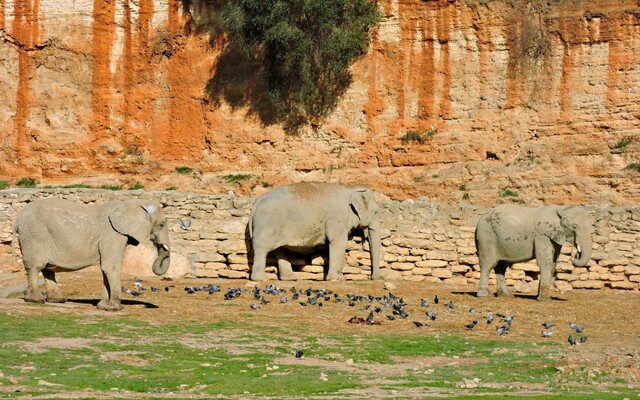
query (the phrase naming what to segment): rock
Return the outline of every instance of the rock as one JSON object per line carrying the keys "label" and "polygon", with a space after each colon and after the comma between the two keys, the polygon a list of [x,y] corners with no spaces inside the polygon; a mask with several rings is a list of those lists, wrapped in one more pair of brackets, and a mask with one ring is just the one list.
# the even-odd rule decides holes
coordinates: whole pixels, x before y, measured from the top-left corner
{"label": "rock", "polygon": [[391,291],[396,289],[397,287],[397,285],[393,283],[389,282],[384,282],[383,285],[384,289],[387,290]]}
{"label": "rock", "polygon": [[[147,277],[152,277],[156,276],[152,270],[152,266],[157,256],[157,251],[153,246],[141,243],[137,246],[127,246],[122,265],[122,274],[134,276],[142,278]],[[178,279],[193,273],[190,261],[184,255],[172,250],[170,258],[170,265],[164,277]]]}

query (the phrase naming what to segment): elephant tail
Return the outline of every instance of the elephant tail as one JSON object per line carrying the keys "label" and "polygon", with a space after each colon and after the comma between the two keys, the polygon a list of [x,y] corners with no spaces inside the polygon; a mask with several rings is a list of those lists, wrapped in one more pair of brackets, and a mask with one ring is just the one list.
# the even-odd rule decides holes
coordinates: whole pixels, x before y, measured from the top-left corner
{"label": "elephant tail", "polygon": [[21,258],[21,254],[18,237],[19,229],[17,224],[16,223],[13,227],[12,232],[12,239],[11,243],[12,251],[13,256],[17,263],[18,262],[19,262]]}
{"label": "elephant tail", "polygon": [[248,224],[248,228],[249,238],[253,238],[253,218],[255,213],[254,209],[252,209],[249,216]]}

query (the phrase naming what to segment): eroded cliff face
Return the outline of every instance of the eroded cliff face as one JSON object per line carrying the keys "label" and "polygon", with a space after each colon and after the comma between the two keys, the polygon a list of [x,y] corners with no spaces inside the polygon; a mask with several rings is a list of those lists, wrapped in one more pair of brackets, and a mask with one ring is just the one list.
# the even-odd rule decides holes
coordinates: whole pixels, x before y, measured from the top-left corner
{"label": "eroded cliff face", "polygon": [[[366,183],[395,199],[423,196],[446,201],[468,198],[473,203],[490,204],[500,201],[500,191],[507,187],[525,202],[580,202],[607,200],[624,203],[640,201],[640,173],[622,168],[640,160],[640,115],[640,4],[635,0],[460,0],[454,1],[380,0],[383,21],[374,32],[369,52],[352,67],[354,79],[334,112],[321,123],[288,136],[279,125],[264,125],[254,108],[237,99],[252,90],[251,69],[219,59],[221,42],[196,31],[190,22],[192,16],[178,0],[0,0],[0,158],[0,179],[11,180],[29,175],[51,184],[82,182],[93,184],[141,182],[149,188],[218,191],[232,188],[237,192],[300,180],[325,180]],[[400,139],[409,130],[431,129],[437,133],[424,143],[403,144]],[[233,172],[253,175],[240,184],[228,183],[220,177]],[[197,171],[186,175],[174,173],[175,166],[190,166]],[[233,95],[219,98],[220,87]],[[221,75],[220,62],[227,62],[226,73]]]}

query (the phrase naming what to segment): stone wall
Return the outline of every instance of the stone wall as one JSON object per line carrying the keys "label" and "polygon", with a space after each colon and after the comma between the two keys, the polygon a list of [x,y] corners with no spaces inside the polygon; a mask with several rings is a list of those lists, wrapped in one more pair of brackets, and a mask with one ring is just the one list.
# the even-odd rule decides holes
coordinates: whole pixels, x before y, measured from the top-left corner
{"label": "stone wall", "polygon": [[[249,277],[248,250],[245,234],[247,218],[253,198],[216,194],[198,194],[170,192],[121,191],[74,189],[31,190],[27,189],[0,190],[0,254],[11,252],[11,227],[20,209],[29,202],[40,197],[57,196],[85,203],[90,203],[129,198],[146,198],[158,200],[165,205],[165,212],[170,220],[173,249],[190,259],[193,274],[200,277],[245,278]],[[487,208],[463,204],[442,204],[418,201],[386,202],[382,204],[383,238],[382,268],[385,279],[460,285],[476,285],[479,277],[474,241],[474,225]],[[587,206],[595,221],[593,257],[586,268],[574,268],[570,262],[571,246],[564,246],[558,265],[556,287],[563,291],[579,288],[639,289],[640,281],[640,249],[635,245],[640,229],[640,207],[618,207],[602,204],[593,204]],[[350,280],[368,280],[370,263],[366,242],[356,235],[349,240],[345,277]],[[516,292],[527,293],[537,290],[537,268],[534,263],[521,263],[513,266],[507,273],[507,282]],[[317,253],[309,255],[292,255],[298,279],[322,280],[326,254]],[[193,221],[189,231],[182,231],[175,220],[178,216]],[[276,278],[274,263],[272,259],[268,271],[271,278]]]}

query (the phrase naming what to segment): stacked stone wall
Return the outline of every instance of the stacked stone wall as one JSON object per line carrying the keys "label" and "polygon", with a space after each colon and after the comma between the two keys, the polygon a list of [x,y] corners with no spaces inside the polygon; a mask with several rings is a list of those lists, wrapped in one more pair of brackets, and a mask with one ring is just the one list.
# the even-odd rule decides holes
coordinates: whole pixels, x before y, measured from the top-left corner
{"label": "stacked stone wall", "polygon": [[[84,189],[15,189],[0,191],[0,254],[12,252],[12,226],[20,210],[28,203],[38,198],[55,196],[83,203],[96,203],[134,198],[153,199],[162,202],[171,224],[172,248],[190,260],[192,273],[197,277],[226,278],[248,278],[250,270],[250,245],[246,238],[246,225],[253,198],[219,194],[199,194],[172,192],[90,190]],[[447,204],[415,200],[400,202],[382,202],[382,269],[385,279],[448,284],[458,286],[477,284],[479,276],[478,260],[475,253],[474,228],[477,220],[488,208],[463,203]],[[586,206],[594,219],[593,257],[585,268],[576,268],[570,262],[572,247],[567,244],[562,248],[555,285],[561,291],[576,289],[638,289],[640,284],[640,249],[636,244],[640,227],[640,207],[618,207],[605,204],[590,204]],[[349,239],[344,272],[346,280],[366,280],[370,272],[370,262],[367,243],[357,231]],[[321,280],[328,258],[326,249],[320,248],[310,254],[290,254],[298,279]],[[532,293],[537,289],[538,269],[534,261],[515,265],[507,271],[507,284],[519,293]],[[176,221],[178,217],[193,222],[188,231],[182,230]],[[270,259],[267,271],[271,278],[276,279],[275,260]]]}

